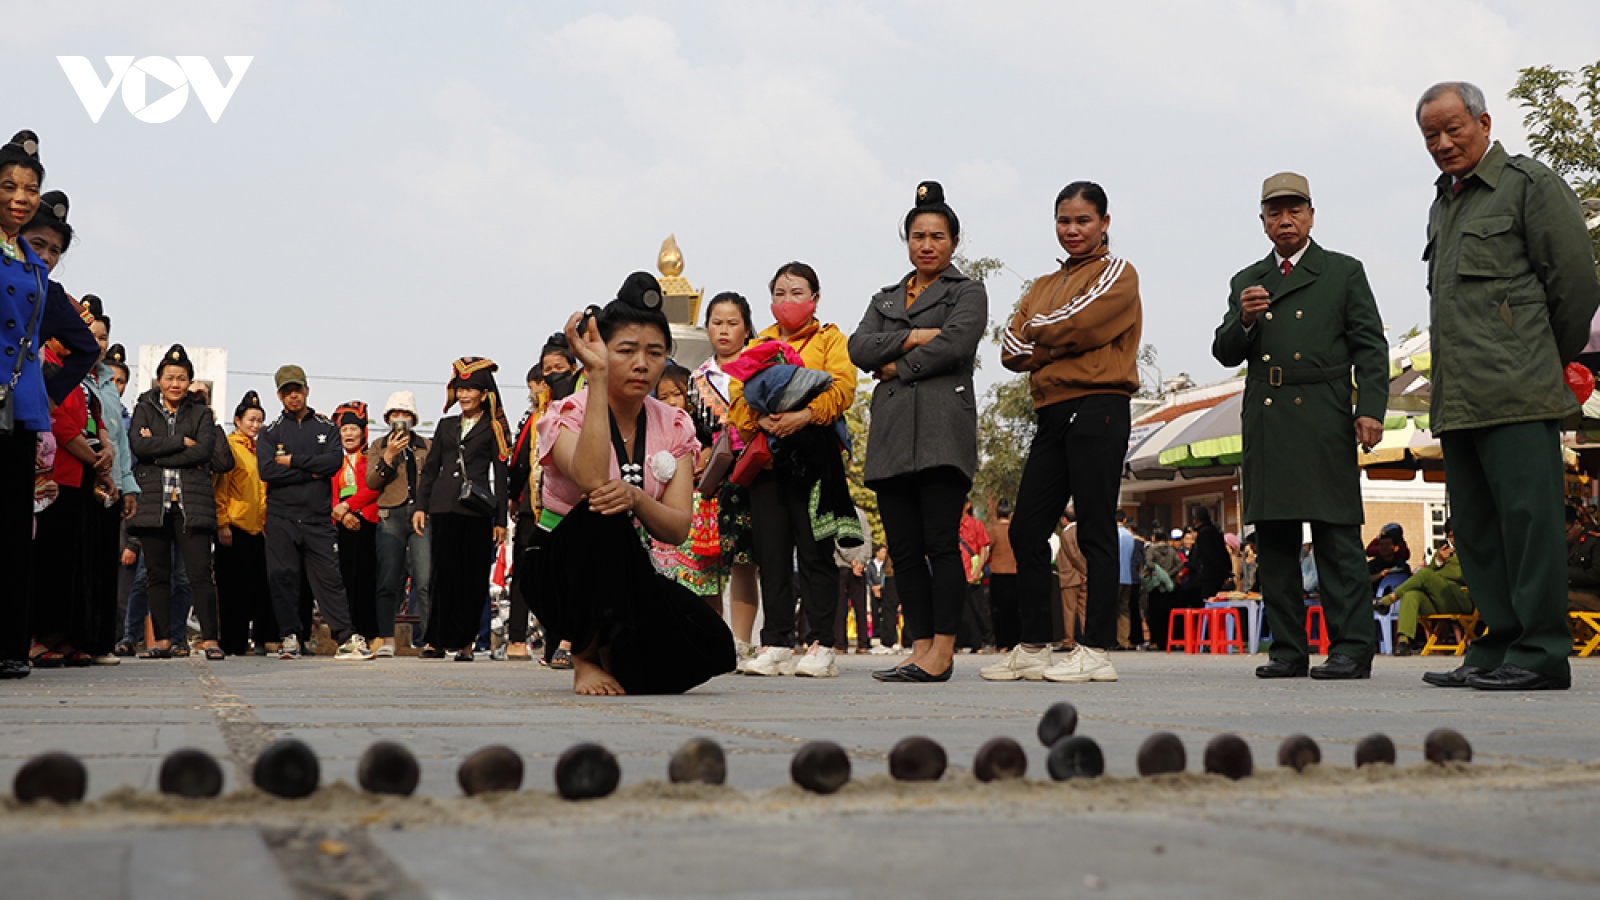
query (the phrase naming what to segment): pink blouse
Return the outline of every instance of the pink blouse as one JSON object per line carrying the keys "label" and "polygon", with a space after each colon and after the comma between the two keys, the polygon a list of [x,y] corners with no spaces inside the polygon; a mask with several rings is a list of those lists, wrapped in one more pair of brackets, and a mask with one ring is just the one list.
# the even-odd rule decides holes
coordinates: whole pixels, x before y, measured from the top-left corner
{"label": "pink blouse", "polygon": [[[563,516],[583,500],[583,491],[553,464],[551,457],[560,432],[565,429],[577,436],[582,430],[589,390],[585,388],[568,397],[554,403],[537,422],[537,457],[543,467],[542,495],[544,508]],[[660,454],[667,454],[673,461],[698,454],[700,447],[692,420],[687,412],[667,405],[652,397],[646,397],[644,405],[646,416],[644,491],[658,501],[665,493],[666,481],[656,478],[654,461]],[[619,479],[622,471],[612,450],[608,453],[611,479]]]}

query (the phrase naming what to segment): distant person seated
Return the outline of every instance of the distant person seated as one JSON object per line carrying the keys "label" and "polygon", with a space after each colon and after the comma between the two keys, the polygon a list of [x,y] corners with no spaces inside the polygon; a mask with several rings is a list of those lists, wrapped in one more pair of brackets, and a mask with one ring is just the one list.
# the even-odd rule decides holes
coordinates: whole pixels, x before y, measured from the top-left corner
{"label": "distant person seated", "polygon": [[1405,540],[1402,527],[1397,523],[1387,523],[1380,531],[1379,536],[1369,543],[1366,549],[1366,554],[1369,559],[1377,555],[1379,541],[1385,536],[1390,538],[1394,546],[1394,556],[1399,562],[1407,564],[1409,572],[1409,562],[1411,558],[1411,552]]}
{"label": "distant person seated", "polygon": [[1409,574],[1411,570],[1408,564],[1399,557],[1397,544],[1389,533],[1379,534],[1370,549],[1372,553],[1368,561],[1370,581],[1375,591],[1378,584],[1391,574],[1400,573]]}
{"label": "distant person seated", "polygon": [[681,544],[690,532],[695,467],[700,448],[690,416],[652,397],[673,346],[658,283],[648,273],[635,273],[593,321],[575,313],[566,325],[567,341],[582,363],[588,384],[571,396],[553,404],[537,424],[543,503],[536,547],[531,554],[540,588],[529,601],[540,621],[571,642],[576,694],[599,695],[682,693],[736,666],[733,635],[718,613],[688,589],[658,573],[637,528],[670,545]]}
{"label": "distant person seated", "polygon": [[1375,601],[1375,608],[1386,611],[1397,601],[1400,605],[1394,650],[1395,656],[1409,656],[1426,638],[1418,630],[1420,617],[1429,615],[1470,614],[1474,608],[1466,588],[1460,562],[1453,546],[1452,524],[1447,520],[1445,524],[1446,542],[1437,549],[1432,560],[1392,591]]}

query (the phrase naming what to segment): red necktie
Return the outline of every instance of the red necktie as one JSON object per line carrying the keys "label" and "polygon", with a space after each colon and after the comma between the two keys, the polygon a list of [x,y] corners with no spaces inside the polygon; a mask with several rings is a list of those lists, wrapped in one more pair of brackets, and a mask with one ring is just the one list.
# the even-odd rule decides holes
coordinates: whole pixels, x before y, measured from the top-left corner
{"label": "red necktie", "polygon": [[1284,259],[1281,266],[1282,271],[1285,276],[1289,275],[1293,267],[1292,264],[1289,260]]}
{"label": "red necktie", "polygon": [[1457,195],[1461,192],[1463,185],[1462,180],[1458,179],[1453,183],[1452,190],[1453,195]]}

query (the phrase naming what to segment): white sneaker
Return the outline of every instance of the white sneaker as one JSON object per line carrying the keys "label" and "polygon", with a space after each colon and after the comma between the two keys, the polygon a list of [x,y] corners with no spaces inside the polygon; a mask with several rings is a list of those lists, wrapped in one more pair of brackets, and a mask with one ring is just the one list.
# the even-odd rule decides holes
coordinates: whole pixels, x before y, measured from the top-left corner
{"label": "white sneaker", "polygon": [[297,636],[293,634],[289,634],[281,639],[278,655],[281,660],[292,660],[299,659],[300,655],[300,644]]}
{"label": "white sneaker", "polygon": [[1043,680],[1046,670],[1051,668],[1051,651],[1047,645],[1031,651],[1019,643],[1008,652],[1000,661],[980,669],[980,677],[989,681]]}
{"label": "white sneaker", "polygon": [[395,658],[395,646],[392,640],[386,640],[384,644],[374,652],[377,658]]}
{"label": "white sneaker", "polygon": [[753,658],[748,661],[743,670],[743,674],[757,676],[775,676],[796,674],[796,665],[791,647],[762,647]]}
{"label": "white sneaker", "polygon": [[1110,660],[1109,651],[1089,648],[1079,645],[1064,658],[1043,671],[1043,679],[1060,683],[1117,682],[1118,676]]}
{"label": "white sneaker", "polygon": [[795,676],[822,678],[838,677],[838,671],[835,660],[836,654],[834,648],[813,644],[796,665],[794,671]]}
{"label": "white sneaker", "polygon": [[338,660],[370,660],[375,658],[375,654],[370,650],[364,637],[358,634],[352,634],[346,642],[340,646],[334,658]]}

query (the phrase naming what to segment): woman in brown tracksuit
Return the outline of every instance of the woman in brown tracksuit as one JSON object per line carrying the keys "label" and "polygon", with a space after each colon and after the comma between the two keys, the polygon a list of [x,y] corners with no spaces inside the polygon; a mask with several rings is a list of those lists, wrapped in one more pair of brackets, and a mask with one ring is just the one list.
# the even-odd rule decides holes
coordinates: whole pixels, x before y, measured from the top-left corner
{"label": "woman in brown tracksuit", "polygon": [[[1018,491],[1018,503],[1009,534],[1016,558],[1021,641],[1003,661],[980,672],[988,680],[1116,681],[1107,650],[1116,643],[1118,570],[1115,514],[1121,470],[1130,430],[1129,398],[1139,385],[1137,357],[1143,321],[1136,273],[1130,264],[1110,253],[1106,193],[1091,182],[1074,182],[1059,193],[1054,211],[1057,239],[1070,256],[1060,270],[1037,279],[1010,322],[1003,339],[1002,363],[1009,369],[1028,373],[1038,424]],[[1079,544],[1087,564],[1087,602],[1083,638],[1065,659],[1052,665],[1049,648],[1052,621],[1049,604],[1056,601],[1058,589],[1050,577],[1048,540],[1069,500],[1074,502]]]}

